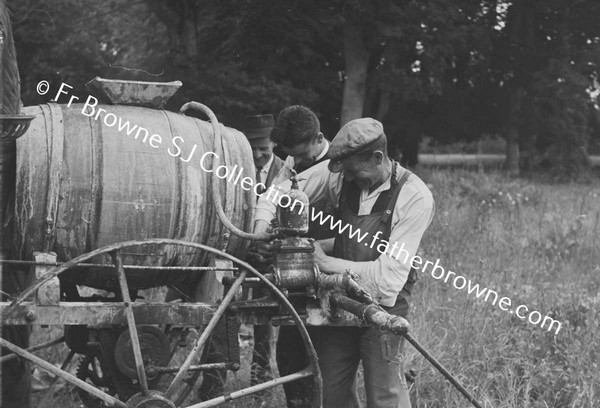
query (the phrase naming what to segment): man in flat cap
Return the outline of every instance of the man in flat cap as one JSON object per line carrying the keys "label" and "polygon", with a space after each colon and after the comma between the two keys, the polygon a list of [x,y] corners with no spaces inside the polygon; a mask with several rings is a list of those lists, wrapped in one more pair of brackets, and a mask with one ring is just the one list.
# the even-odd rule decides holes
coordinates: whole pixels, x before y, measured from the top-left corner
{"label": "man in flat cap", "polygon": [[[298,184],[311,200],[328,199],[336,209],[336,217],[355,231],[360,229],[360,236],[350,237],[348,228],[333,239],[318,241],[315,245],[315,259],[322,273],[352,273],[358,281],[388,313],[407,318],[412,286],[416,279],[416,273],[410,263],[417,251],[423,234],[431,222],[434,212],[434,202],[430,191],[419,178],[388,157],[387,142],[382,123],[370,118],[352,120],[342,127],[332,142],[327,156],[330,160],[325,171],[311,173]],[[410,408],[410,402],[402,365],[402,350],[399,337],[373,328],[347,327],[314,327],[310,333],[318,355],[323,380],[324,408],[358,407],[355,382],[358,366],[362,359],[368,408]],[[274,216],[275,208],[274,204],[269,208],[260,208],[256,215],[255,231],[265,230],[268,222]],[[284,192],[290,189],[290,181],[278,185]]]}
{"label": "man in flat cap", "polygon": [[273,114],[246,116],[245,118],[243,132],[251,145],[256,172],[256,182],[261,183],[267,187],[271,185],[275,177],[279,172],[283,166],[283,161],[273,153],[274,143],[270,140],[270,136],[274,123]]}

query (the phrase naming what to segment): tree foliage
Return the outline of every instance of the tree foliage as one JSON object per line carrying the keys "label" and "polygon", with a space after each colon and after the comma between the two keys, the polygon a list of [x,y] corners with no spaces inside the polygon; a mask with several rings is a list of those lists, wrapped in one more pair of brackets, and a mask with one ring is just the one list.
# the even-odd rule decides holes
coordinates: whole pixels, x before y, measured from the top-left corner
{"label": "tree foliage", "polygon": [[49,100],[35,93],[35,86],[40,79],[50,80],[55,88],[62,80],[76,87],[77,92],[85,94],[84,84],[95,76],[158,81],[181,80],[185,83],[168,107],[173,110],[190,99],[208,104],[227,125],[239,126],[245,114],[276,113],[289,104],[306,104],[318,113],[327,137],[333,137],[341,122],[363,114],[383,120],[392,148],[413,146],[413,156],[421,134],[427,134],[440,142],[477,139],[484,134],[503,134],[509,141],[511,166],[533,168],[547,164],[574,175],[584,169],[591,138],[598,135],[597,105],[591,96],[598,87],[598,66],[600,55],[600,3],[594,0],[505,1],[501,0],[345,0],[236,0],[156,0],[89,2],[82,0],[9,0],[23,85],[22,97],[27,105]]}

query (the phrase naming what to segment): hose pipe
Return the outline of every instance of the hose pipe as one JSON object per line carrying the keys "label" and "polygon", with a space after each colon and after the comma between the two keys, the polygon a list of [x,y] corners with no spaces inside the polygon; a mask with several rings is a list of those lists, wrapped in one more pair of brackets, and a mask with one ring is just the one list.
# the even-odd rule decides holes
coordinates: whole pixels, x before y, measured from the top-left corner
{"label": "hose pipe", "polygon": [[[219,188],[212,188],[212,197],[219,218],[226,228],[230,230],[234,234],[244,239],[256,241],[271,241],[276,235],[267,232],[255,234],[246,232],[236,227],[229,219],[225,213],[221,201],[221,194]],[[213,111],[205,105],[194,101],[185,104],[180,108],[180,112],[184,115],[187,110],[192,109],[203,113],[209,118],[213,128],[214,136],[214,150],[221,148],[217,157],[222,157],[224,148],[219,123]],[[216,174],[216,169],[220,163],[218,158],[214,158],[212,164],[212,178],[213,186],[218,186],[219,180]]]}

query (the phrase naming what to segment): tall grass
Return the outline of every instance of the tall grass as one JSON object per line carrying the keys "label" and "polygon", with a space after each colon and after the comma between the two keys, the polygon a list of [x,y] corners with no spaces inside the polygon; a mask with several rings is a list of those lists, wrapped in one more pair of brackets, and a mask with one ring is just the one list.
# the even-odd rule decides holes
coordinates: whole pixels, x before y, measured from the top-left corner
{"label": "tall grass", "polygon": [[[484,406],[500,408],[568,408],[600,407],[600,333],[598,319],[600,315],[600,185],[547,185],[505,178],[499,174],[486,174],[462,171],[430,170],[421,175],[431,185],[436,202],[436,216],[421,245],[423,257],[433,261],[439,258],[442,266],[512,299],[514,305],[522,304],[562,322],[562,329],[556,334],[522,320],[492,304],[467,293],[424,273],[414,291],[411,323],[414,335],[477,396]],[[417,367],[419,375],[413,388],[414,406],[421,408],[470,406],[465,399],[421,357],[413,350],[408,352],[409,366]]]}

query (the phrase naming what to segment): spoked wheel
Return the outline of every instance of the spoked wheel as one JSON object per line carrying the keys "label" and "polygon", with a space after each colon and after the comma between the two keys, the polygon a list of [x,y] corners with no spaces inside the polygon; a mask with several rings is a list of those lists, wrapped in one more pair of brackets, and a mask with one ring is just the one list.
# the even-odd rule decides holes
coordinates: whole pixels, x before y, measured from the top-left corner
{"label": "spoked wheel", "polygon": [[[320,407],[322,398],[321,379],[316,353],[302,320],[284,295],[268,280],[250,265],[226,253],[201,244],[168,239],[151,239],[143,241],[129,241],[108,246],[80,256],[50,270],[16,298],[10,305],[3,305],[2,320],[8,324],[15,324],[22,318],[30,323],[34,320],[36,324],[52,324],[91,325],[99,327],[100,341],[104,349],[87,352],[75,376],[0,337],[0,345],[17,355],[77,387],[88,395],[97,406],[112,406],[128,408],[179,408],[202,370],[218,368],[232,368],[231,364],[203,364],[199,361],[204,349],[220,320],[224,319],[231,303],[241,286],[249,271],[258,277],[279,299],[298,327],[311,362],[306,368],[298,372],[245,388],[206,401],[185,406],[189,408],[200,408],[211,407],[289,382],[312,376],[314,384],[313,391],[313,407]],[[209,252],[237,264],[241,271],[219,304],[185,303],[173,304],[132,301],[121,253],[124,248],[136,247],[144,245],[178,245]],[[41,288],[60,274],[104,253],[110,255],[117,277],[122,301],[111,303],[62,302],[57,305],[39,305],[29,300]],[[166,324],[185,326],[201,326],[202,330],[182,363],[174,366],[171,360],[173,347],[155,326]],[[116,324],[124,328],[118,336],[108,326]],[[164,359],[164,349],[168,350],[168,358]]]}

